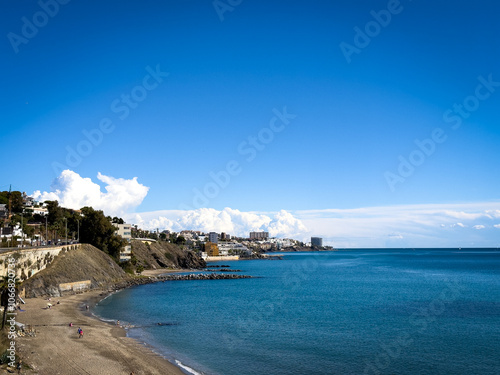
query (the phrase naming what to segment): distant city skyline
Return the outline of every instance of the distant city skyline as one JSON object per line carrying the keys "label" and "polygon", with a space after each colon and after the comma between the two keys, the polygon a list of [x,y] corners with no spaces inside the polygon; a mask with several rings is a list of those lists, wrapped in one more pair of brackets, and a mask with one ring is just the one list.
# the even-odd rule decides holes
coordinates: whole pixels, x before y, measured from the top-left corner
{"label": "distant city skyline", "polygon": [[0,190],[12,187],[41,198],[57,199],[75,209],[87,204],[145,227],[176,230],[201,229],[232,233],[269,230],[270,235],[297,238],[323,237],[323,244],[338,247],[433,247],[500,246],[500,170],[497,165],[500,158],[500,53],[498,45],[500,4],[492,0],[475,2],[375,1],[264,2],[158,1],[89,3],[63,0],[20,1],[8,0],[2,4],[1,25],[2,148],[4,157]]}

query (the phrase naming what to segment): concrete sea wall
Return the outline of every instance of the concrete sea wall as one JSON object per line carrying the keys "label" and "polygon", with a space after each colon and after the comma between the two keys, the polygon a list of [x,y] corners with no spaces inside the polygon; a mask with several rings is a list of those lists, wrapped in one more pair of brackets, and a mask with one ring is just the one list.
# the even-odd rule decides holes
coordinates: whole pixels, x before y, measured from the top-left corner
{"label": "concrete sea wall", "polygon": [[6,276],[8,270],[9,258],[13,258],[15,260],[14,265],[17,277],[21,280],[25,280],[37,273],[46,268],[61,251],[71,251],[77,249],[81,244],[76,244],[72,245],[33,248],[5,250],[0,254],[0,276]]}

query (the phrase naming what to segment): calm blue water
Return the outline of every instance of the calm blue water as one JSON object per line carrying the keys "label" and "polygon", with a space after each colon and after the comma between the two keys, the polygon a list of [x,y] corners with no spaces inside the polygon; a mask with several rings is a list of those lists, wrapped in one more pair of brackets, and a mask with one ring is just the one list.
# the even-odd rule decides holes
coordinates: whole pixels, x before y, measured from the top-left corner
{"label": "calm blue water", "polygon": [[136,287],[119,292],[102,301],[96,308],[96,313],[106,319],[116,319],[138,326],[129,330],[129,335],[149,344],[169,359],[176,359],[200,373],[225,375],[288,374],[500,374],[500,252],[472,250],[352,250],[320,253],[287,253],[282,261],[251,261],[229,262],[230,266],[260,278],[235,280],[173,281]]}

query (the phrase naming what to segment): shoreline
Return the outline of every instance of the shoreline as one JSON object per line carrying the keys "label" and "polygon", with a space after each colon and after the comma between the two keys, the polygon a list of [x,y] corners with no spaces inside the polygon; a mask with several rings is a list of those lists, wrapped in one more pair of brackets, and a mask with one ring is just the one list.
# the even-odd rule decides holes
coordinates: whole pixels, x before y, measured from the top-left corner
{"label": "shoreline", "polygon": [[[95,306],[114,293],[135,286],[167,281],[184,280],[243,278],[251,278],[251,276],[228,274],[213,276],[208,275],[197,277],[191,274],[201,270],[185,269],[180,270],[165,268],[145,271],[141,277],[125,282],[120,282],[105,290],[92,290],[79,294],[75,294],[59,297],[52,297],[50,301],[45,297],[27,298],[16,318],[16,322],[32,326],[36,331],[36,337],[16,337],[16,353],[23,361],[23,374],[58,374],[65,375],[71,373],[109,375],[140,375],[158,374],[165,375],[183,375],[196,373],[196,369],[191,369],[174,357],[167,358],[151,345],[129,336],[126,329],[102,318],[93,313]],[[84,337],[79,340],[77,332],[78,326],[83,329]],[[51,309],[46,308],[48,303],[52,304]],[[176,275],[180,273],[188,273],[184,276]],[[69,326],[70,321],[74,326]],[[5,364],[0,368],[5,369]]]}
{"label": "shoreline", "polygon": [[[93,291],[52,299],[53,306],[47,310],[48,299],[42,298],[29,298],[21,307],[24,311],[18,313],[16,321],[28,325],[32,325],[37,331],[36,337],[16,337],[16,353],[21,356],[24,364],[32,367],[23,369],[22,374],[58,374],[65,375],[71,373],[112,375],[149,374],[186,375],[181,368],[156,352],[153,347],[146,345],[135,339],[127,336],[125,329],[103,320],[92,313],[95,305],[113,293],[124,288],[118,288],[113,292]],[[83,338],[79,339],[77,333],[78,327],[82,327],[84,334]],[[74,327],[68,326],[71,321]],[[91,308],[86,310],[86,304]]]}

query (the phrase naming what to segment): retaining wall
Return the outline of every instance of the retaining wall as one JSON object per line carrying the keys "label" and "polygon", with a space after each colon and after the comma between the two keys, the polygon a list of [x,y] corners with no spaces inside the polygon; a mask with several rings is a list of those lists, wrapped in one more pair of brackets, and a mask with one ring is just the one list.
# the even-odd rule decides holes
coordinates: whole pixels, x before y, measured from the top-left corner
{"label": "retaining wall", "polygon": [[24,280],[45,269],[62,250],[72,251],[80,247],[82,244],[76,244],[72,245],[58,246],[50,247],[46,247],[8,250],[0,253],[0,276],[6,276],[8,271],[9,258],[13,258],[16,262],[12,263],[15,265],[16,275],[20,280]]}

